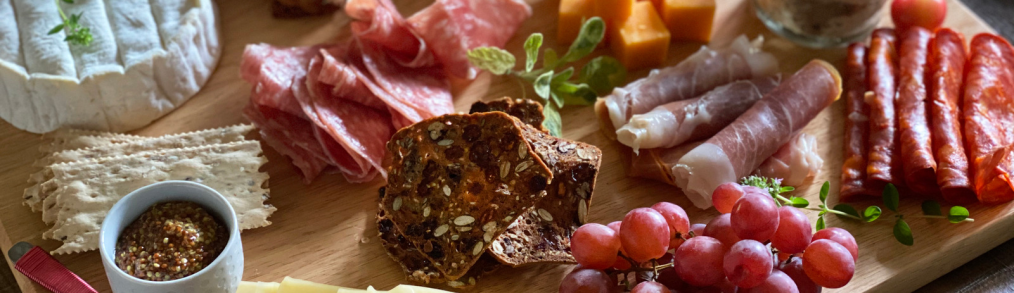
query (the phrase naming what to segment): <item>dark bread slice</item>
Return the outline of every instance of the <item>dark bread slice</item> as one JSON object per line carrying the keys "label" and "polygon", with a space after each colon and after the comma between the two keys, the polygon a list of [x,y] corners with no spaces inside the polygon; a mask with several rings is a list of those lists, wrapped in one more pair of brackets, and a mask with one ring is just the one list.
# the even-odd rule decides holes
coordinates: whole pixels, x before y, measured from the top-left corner
{"label": "dark bread slice", "polygon": [[542,125],[545,118],[543,111],[543,106],[537,101],[526,99],[513,99],[508,96],[503,98],[487,102],[478,101],[472,104],[469,114],[498,111],[496,112],[502,112],[519,119],[523,122],[536,128],[542,131],[549,131]]}
{"label": "dark bread slice", "polygon": [[424,253],[435,268],[442,272],[447,280],[457,280],[465,275],[495,239],[522,214],[528,213],[547,193],[546,188],[552,179],[552,173],[542,162],[523,135],[524,123],[501,112],[473,114],[452,114],[431,118],[399,130],[388,143],[388,183],[381,207],[408,242]]}
{"label": "dark bread slice", "polygon": [[553,179],[547,189],[548,195],[536,204],[535,209],[522,215],[508,230],[493,241],[490,252],[500,262],[515,267],[520,265],[536,263],[575,263],[570,248],[570,237],[574,231],[584,223],[592,200],[591,196],[594,188],[601,160],[601,152],[596,146],[554,137],[547,133],[526,125],[523,131],[533,148],[546,165],[553,171]]}

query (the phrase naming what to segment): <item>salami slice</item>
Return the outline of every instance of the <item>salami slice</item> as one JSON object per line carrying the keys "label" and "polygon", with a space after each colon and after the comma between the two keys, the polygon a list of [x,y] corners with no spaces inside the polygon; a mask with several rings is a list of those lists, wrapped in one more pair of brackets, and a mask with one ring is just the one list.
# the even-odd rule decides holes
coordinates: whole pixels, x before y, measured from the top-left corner
{"label": "salami slice", "polygon": [[928,46],[933,34],[929,30],[919,27],[912,27],[905,30],[901,35],[899,46],[899,78],[897,86],[896,103],[898,118],[900,148],[905,182],[912,191],[925,196],[939,194],[939,188],[936,181],[936,162],[933,156],[931,137],[927,114],[927,87],[925,78],[927,70]]}
{"label": "salami slice", "polygon": [[351,25],[352,32],[360,42],[368,42],[385,48],[386,53],[388,54],[401,65],[408,67],[423,67],[435,65],[436,61],[421,36],[414,32],[409,24],[402,16],[390,0],[348,0],[344,7],[345,13],[355,20]]}
{"label": "salami slice", "polygon": [[328,159],[323,149],[315,137],[313,132],[316,127],[306,120],[283,111],[251,103],[244,108],[244,116],[255,124],[258,128],[262,138],[266,143],[281,154],[290,158],[293,164],[303,176],[303,182],[309,184],[328,166]]}
{"label": "salami slice", "polygon": [[990,34],[980,34],[974,37],[970,45],[971,55],[968,65],[968,71],[965,81],[963,116],[965,124],[965,145],[968,149],[971,170],[974,177],[974,186],[979,201],[985,203],[995,203],[1006,202],[1014,199],[1014,187],[1011,177],[1014,170],[1014,55],[1010,43],[1000,37]]}
{"label": "salami slice", "polygon": [[870,127],[868,156],[867,175],[873,190],[880,190],[888,183],[901,184],[901,167],[899,156],[899,143],[897,131],[897,121],[895,107],[895,99],[897,63],[897,56],[895,48],[896,39],[894,29],[877,29],[872,33],[870,48],[867,55],[868,65],[867,85],[873,94],[867,102],[870,106]]}
{"label": "salami slice", "polygon": [[306,64],[316,55],[319,47],[304,47],[280,48],[265,44],[252,44],[246,46],[240,66],[241,78],[254,85],[251,96],[251,102],[263,106],[280,110],[298,117],[306,118],[292,94],[293,78],[306,75]]}
{"label": "salami slice", "polygon": [[857,199],[866,194],[875,194],[867,188],[867,176],[866,172],[867,164],[867,143],[869,139],[869,106],[865,103],[864,98],[867,91],[866,82],[866,61],[867,47],[861,43],[853,43],[848,48],[848,53],[845,68],[845,95],[846,101],[844,146],[843,155],[844,161],[842,167],[840,191],[840,201],[847,202]]}
{"label": "salami slice", "polygon": [[930,66],[927,84],[930,88],[930,115],[933,150],[937,165],[937,182],[944,199],[949,202],[963,204],[977,201],[969,175],[968,159],[964,144],[960,118],[960,107],[962,83],[964,79],[967,54],[963,35],[947,28],[937,30],[930,46],[929,62]]}

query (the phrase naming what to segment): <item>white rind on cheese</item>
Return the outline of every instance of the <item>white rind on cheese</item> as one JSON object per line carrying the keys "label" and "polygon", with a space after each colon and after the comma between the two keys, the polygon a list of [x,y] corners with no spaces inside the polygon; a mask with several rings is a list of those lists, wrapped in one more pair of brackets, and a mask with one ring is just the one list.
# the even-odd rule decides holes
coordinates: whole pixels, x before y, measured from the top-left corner
{"label": "white rind on cheese", "polygon": [[31,132],[42,133],[65,127],[121,132],[139,128],[170,112],[198,92],[210,76],[218,62],[221,51],[216,20],[217,10],[211,0],[78,0],[73,4],[59,3],[68,15],[82,13],[81,24],[91,30],[94,39],[89,46],[68,45],[63,31],[49,36],[48,31],[61,22],[55,1],[21,0],[0,0],[0,113],[0,117],[17,127]]}

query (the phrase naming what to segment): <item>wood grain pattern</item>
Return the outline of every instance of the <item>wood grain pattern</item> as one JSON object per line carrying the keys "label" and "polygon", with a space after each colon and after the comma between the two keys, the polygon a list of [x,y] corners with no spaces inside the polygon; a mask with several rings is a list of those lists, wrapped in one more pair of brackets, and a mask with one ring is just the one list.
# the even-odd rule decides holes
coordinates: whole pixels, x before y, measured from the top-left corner
{"label": "wood grain pattern", "polygon": [[[384,289],[405,281],[400,268],[382,251],[374,223],[377,189],[385,183],[379,180],[364,184],[349,184],[338,174],[324,175],[311,185],[304,185],[286,158],[265,147],[270,162],[264,167],[271,176],[272,203],[279,209],[272,217],[273,226],[243,232],[246,261],[245,280],[278,281],[286,275],[318,282],[361,288],[371,285]],[[908,219],[916,236],[916,246],[906,247],[896,243],[890,233],[890,220],[865,225],[829,218],[829,226],[841,226],[856,234],[861,254],[855,279],[839,292],[896,292],[913,290],[1014,236],[1012,206],[969,206],[976,223],[955,225],[915,218]],[[136,133],[150,135],[183,132],[244,122],[239,110],[247,102],[250,86],[238,77],[239,58],[245,44],[261,42],[285,46],[304,45],[339,41],[348,36],[348,18],[338,13],[334,18],[271,20],[269,1],[218,0],[224,47],[222,61],[203,91],[181,108]],[[564,137],[597,145],[604,151],[603,166],[589,221],[604,223],[620,219],[628,210],[666,200],[687,207],[692,223],[706,222],[716,214],[715,210],[697,211],[679,191],[665,184],[626,177],[623,151],[600,134],[591,107],[571,107],[563,110]],[[0,123],[0,210],[0,247],[5,251],[16,241],[28,241],[53,250],[60,243],[40,240],[45,228],[39,215],[21,204],[21,195],[32,161],[39,156],[39,137]],[[801,48],[768,32],[751,13],[747,0],[729,0],[720,2],[713,43],[726,44],[741,33],[751,36],[763,35],[768,41],[764,48],[778,56],[783,72],[790,73],[815,57],[839,64],[845,55],[842,49],[817,50]],[[843,100],[821,113],[804,131],[818,136],[826,163],[817,181],[797,189],[797,194],[815,202],[820,183],[828,179],[836,191],[841,158]],[[507,269],[480,282],[480,291],[509,292],[520,291],[516,284],[525,284],[525,292],[554,292],[571,266],[540,265],[517,269]],[[456,110],[466,111],[472,101],[503,96],[534,97],[534,93],[511,79],[482,75],[472,83],[455,81]],[[535,13],[506,48],[519,54],[525,36],[539,30],[546,35],[547,45],[562,53],[567,47],[554,44],[556,0],[529,0]],[[109,290],[97,251],[56,257],[103,293]],[[969,36],[992,30],[956,0],[951,0],[946,24]],[[672,44],[668,64],[674,64],[697,49],[701,43]],[[428,5],[431,1],[395,0],[404,14],[411,13]],[[23,292],[46,292],[17,272],[15,276]],[[903,201],[902,212],[908,216],[920,213],[919,202]],[[647,70],[631,73],[631,80],[647,75]],[[837,202],[835,191],[828,202]],[[817,212],[806,212],[814,220]]]}

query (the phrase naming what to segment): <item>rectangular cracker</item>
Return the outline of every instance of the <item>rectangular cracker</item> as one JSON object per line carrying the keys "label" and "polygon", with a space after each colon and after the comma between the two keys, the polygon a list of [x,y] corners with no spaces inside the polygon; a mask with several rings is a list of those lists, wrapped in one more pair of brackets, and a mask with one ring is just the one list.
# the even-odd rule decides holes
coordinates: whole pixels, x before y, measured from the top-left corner
{"label": "rectangular cracker", "polygon": [[222,193],[237,212],[241,230],[270,225],[267,219],[277,208],[263,203],[268,197],[268,190],[264,187],[269,175],[257,170],[268,160],[261,156],[261,147],[258,141],[241,141],[225,144],[218,144],[191,148],[169,149],[147,154],[113,157],[53,165],[54,178],[49,181],[60,187],[50,196],[55,198],[58,217],[55,226],[44,234],[44,238],[64,241],[64,245],[52,252],[58,254],[87,251],[97,248],[99,229],[103,218],[115,202],[133,190],[157,182],[169,180],[190,180],[204,184]]}
{"label": "rectangular cracker", "polygon": [[149,137],[138,136],[127,134],[76,129],[60,129],[43,135],[43,140],[49,140],[40,147],[40,151],[44,153],[49,153],[96,146],[144,139]]}
{"label": "rectangular cracker", "polygon": [[54,164],[106,157],[129,155],[161,149],[180,148],[231,142],[245,140],[245,134],[255,129],[249,123],[225,127],[158,137],[71,150],[60,151],[38,160],[44,164],[41,170],[31,174],[28,181],[29,187],[25,189],[23,196],[24,202],[34,211],[43,210],[44,200],[52,190],[44,190],[41,185],[53,177],[52,172],[49,166]]}
{"label": "rectangular cracker", "polygon": [[538,200],[545,196],[547,184],[552,180],[552,174],[531,149],[521,132],[522,122],[501,112],[474,114],[452,114],[431,118],[399,130],[387,144],[389,160],[387,194],[381,201],[382,208],[406,239],[425,254],[432,264],[449,280],[457,280],[465,275],[490,245],[491,240],[497,238],[519,215],[529,212]]}

